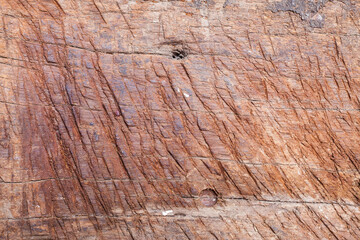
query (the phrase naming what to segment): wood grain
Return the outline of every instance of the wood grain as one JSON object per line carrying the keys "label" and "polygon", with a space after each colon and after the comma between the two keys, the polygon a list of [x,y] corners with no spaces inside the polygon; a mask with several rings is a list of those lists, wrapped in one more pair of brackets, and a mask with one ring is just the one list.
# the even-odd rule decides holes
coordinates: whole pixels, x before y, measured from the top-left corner
{"label": "wood grain", "polygon": [[[336,239],[359,239],[360,233],[360,130],[360,18],[358,1],[216,0],[173,1],[103,0],[0,0],[0,239]],[[200,191],[212,188],[219,196],[214,207],[204,207],[199,200]]]}

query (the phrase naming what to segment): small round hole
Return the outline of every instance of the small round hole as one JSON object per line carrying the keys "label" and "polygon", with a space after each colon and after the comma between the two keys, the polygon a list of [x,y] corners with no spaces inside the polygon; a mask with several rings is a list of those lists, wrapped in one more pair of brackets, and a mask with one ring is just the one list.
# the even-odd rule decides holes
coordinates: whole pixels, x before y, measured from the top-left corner
{"label": "small round hole", "polygon": [[177,50],[172,51],[172,58],[178,60],[184,59],[187,55],[186,51],[179,49],[175,49]]}
{"label": "small round hole", "polygon": [[217,196],[216,192],[212,189],[210,189],[208,188],[201,191],[200,196],[200,200],[202,204],[203,205],[207,207],[211,207],[215,205],[217,202]]}

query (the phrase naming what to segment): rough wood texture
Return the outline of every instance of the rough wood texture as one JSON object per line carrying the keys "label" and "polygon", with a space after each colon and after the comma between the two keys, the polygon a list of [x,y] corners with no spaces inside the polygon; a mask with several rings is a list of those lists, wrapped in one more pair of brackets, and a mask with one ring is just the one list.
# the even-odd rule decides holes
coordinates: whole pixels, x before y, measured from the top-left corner
{"label": "rough wood texture", "polygon": [[[196,0],[192,1],[78,0],[0,0],[0,239],[261,239],[359,239],[360,233],[360,130],[360,56],[360,2],[353,0]],[[206,188],[214,189],[218,195],[217,205],[207,208],[200,204],[199,193]]]}

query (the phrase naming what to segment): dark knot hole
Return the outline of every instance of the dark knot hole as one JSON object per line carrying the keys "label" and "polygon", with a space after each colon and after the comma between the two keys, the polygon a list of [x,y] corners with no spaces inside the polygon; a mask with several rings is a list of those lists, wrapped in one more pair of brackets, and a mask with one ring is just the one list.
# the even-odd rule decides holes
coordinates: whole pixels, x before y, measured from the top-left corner
{"label": "dark knot hole", "polygon": [[186,51],[181,49],[175,49],[177,50],[173,50],[172,53],[172,58],[178,60],[184,59],[187,55],[188,55]]}

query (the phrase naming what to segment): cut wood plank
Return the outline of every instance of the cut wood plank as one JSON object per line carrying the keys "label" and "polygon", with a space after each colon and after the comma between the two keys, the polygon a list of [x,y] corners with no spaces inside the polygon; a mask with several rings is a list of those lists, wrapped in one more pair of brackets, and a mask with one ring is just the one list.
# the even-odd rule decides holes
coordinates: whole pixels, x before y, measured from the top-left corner
{"label": "cut wood plank", "polygon": [[[360,56],[360,3],[348,0],[273,0],[269,1],[225,0],[194,1],[82,0],[0,0],[0,239],[358,239],[360,235],[359,209],[360,201]],[[216,195],[216,205],[201,203],[200,195],[203,189],[212,189]]]}

